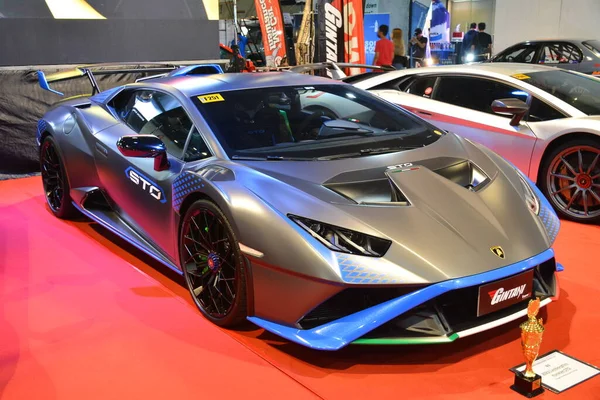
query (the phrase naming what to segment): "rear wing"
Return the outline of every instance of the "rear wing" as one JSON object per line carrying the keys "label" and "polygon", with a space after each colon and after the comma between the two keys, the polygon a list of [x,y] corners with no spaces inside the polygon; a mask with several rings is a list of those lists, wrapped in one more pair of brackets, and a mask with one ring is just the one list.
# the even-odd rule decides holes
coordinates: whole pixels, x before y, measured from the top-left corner
{"label": "rear wing", "polygon": [[139,82],[169,76],[182,76],[212,74],[219,74],[223,73],[222,67],[218,64],[202,64],[183,66],[168,64],[151,64],[135,64],[141,66],[136,68],[119,68],[119,65],[105,64],[97,64],[86,66],[75,67],[74,69],[46,75],[42,70],[37,71],[39,84],[42,89],[49,91],[63,97],[63,93],[51,88],[50,83],[77,79],[83,77],[87,77],[90,83],[92,90],[91,96],[101,92],[95,76],[105,75],[128,74],[155,74],[149,76],[137,79],[136,82]]}
{"label": "rear wing", "polygon": [[292,67],[288,70],[291,72],[300,73],[305,73],[320,70],[327,70],[332,78],[336,80],[341,80],[348,77],[347,76],[343,69],[350,68],[355,68],[368,69],[382,71],[382,72],[395,70],[395,68],[388,66],[377,66],[362,64],[345,63],[327,62],[323,62],[321,63],[308,64]]}

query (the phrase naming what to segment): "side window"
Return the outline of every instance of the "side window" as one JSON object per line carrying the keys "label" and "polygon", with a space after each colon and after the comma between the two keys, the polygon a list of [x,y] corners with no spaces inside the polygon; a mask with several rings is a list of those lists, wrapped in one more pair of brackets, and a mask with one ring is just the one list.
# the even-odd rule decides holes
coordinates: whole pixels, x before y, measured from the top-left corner
{"label": "side window", "polygon": [[524,44],[522,45],[518,45],[511,48],[498,55],[494,60],[494,62],[507,62],[528,63],[532,63],[534,59],[537,49],[537,45],[530,45]]}
{"label": "side window", "polygon": [[537,122],[553,120],[560,119],[565,117],[562,113],[555,109],[551,106],[533,96],[530,108],[528,120],[530,122]]}
{"label": "side window", "polygon": [[528,94],[516,88],[492,80],[469,77],[441,77],[434,99],[446,103],[478,111],[496,115],[492,110],[491,106],[494,100],[509,98],[515,98],[526,102],[528,98]]}
{"label": "side window", "polygon": [[566,43],[553,43],[544,45],[542,56],[539,62],[541,64],[575,64],[581,62],[583,56],[580,50],[574,45]]}
{"label": "side window", "polygon": [[212,155],[210,150],[198,131],[196,127],[193,127],[190,136],[189,142],[184,155],[184,161],[188,162],[195,161],[207,158]]}
{"label": "side window", "polygon": [[138,90],[131,93],[113,106],[117,114],[131,129],[137,133],[157,136],[165,143],[168,153],[178,158],[183,158],[184,147],[193,125],[191,120],[179,102],[172,96],[165,93],[149,90]]}
{"label": "side window", "polygon": [[423,97],[431,97],[434,89],[437,78],[436,76],[420,76],[411,81],[404,91],[408,93]]}
{"label": "side window", "polygon": [[404,76],[403,77],[392,80],[376,86],[369,90],[382,90],[389,89],[393,90],[406,91],[406,89],[416,78]]}

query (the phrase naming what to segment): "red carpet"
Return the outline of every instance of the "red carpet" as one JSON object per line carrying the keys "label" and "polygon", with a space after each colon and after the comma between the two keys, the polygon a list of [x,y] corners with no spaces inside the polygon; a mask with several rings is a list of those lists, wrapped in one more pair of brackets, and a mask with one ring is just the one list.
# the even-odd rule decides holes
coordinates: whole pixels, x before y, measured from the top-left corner
{"label": "red carpet", "polygon": [[[0,182],[0,399],[163,399],[167,398],[324,399],[521,399],[509,389],[513,377],[508,368],[521,363],[518,323],[446,345],[411,347],[351,347],[336,353],[319,353],[288,343],[251,326],[245,331],[232,332],[219,329],[202,318],[193,306],[186,290],[177,276],[129,247],[93,223],[57,221],[46,209],[39,177]],[[600,346],[596,341],[600,333],[600,227],[564,222],[556,246],[558,259],[567,269],[561,276],[561,298],[550,306],[544,315],[547,326],[542,352],[558,349],[592,364],[600,365]],[[600,399],[600,376],[559,395],[547,392],[538,399]]]}

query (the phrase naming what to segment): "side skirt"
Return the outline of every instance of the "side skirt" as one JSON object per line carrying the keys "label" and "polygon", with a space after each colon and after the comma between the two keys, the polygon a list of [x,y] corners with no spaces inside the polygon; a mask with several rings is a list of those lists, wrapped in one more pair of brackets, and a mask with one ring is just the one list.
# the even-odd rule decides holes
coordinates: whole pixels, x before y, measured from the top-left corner
{"label": "side skirt", "polygon": [[181,275],[184,273],[181,270],[164,256],[152,248],[152,246],[134,231],[112,211],[104,210],[88,210],[73,201],[73,205],[83,214],[95,222],[107,229],[127,242],[159,262]]}

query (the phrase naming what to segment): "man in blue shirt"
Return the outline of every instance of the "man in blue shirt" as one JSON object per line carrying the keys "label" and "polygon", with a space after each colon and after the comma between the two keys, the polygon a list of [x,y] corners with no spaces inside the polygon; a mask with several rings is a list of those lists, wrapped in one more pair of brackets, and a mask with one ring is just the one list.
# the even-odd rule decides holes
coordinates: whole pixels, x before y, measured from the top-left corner
{"label": "man in blue shirt", "polygon": [[[477,24],[471,22],[470,29],[464,36],[462,43],[462,62],[470,62],[474,61],[476,55],[475,52],[479,47],[478,40]],[[473,57],[469,57],[470,54]]]}
{"label": "man in blue shirt", "polygon": [[[239,48],[239,53],[242,57],[246,57],[245,53],[245,49],[247,44],[247,38],[241,33],[237,33],[238,42],[237,44]],[[231,46],[236,45],[235,40],[231,40]]]}

